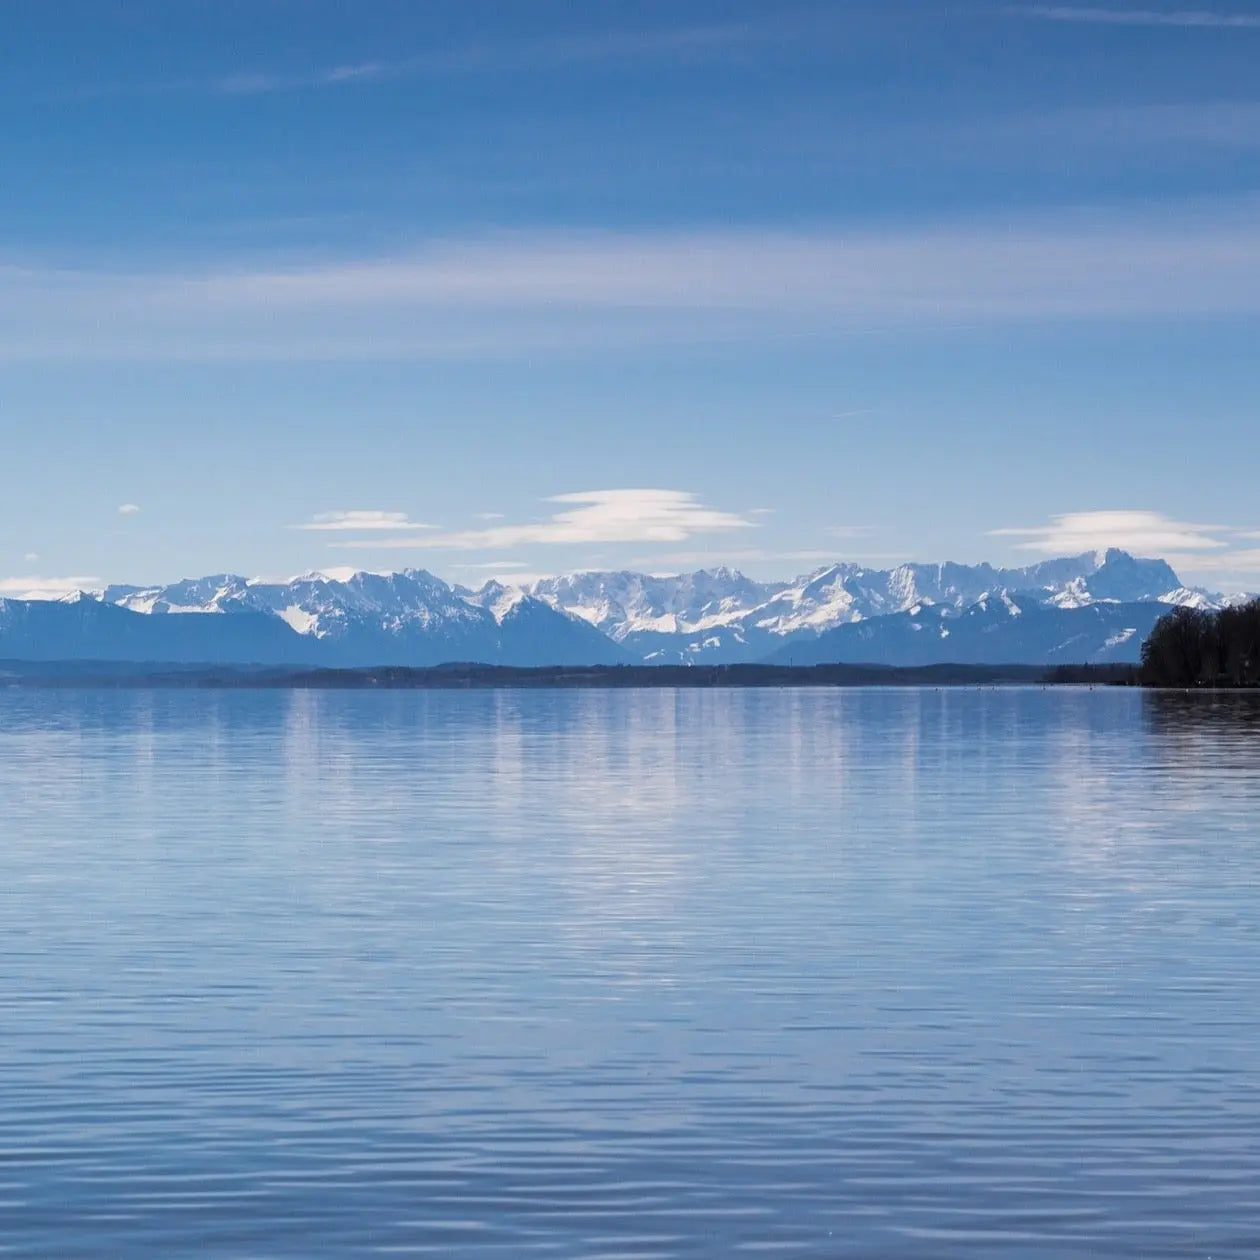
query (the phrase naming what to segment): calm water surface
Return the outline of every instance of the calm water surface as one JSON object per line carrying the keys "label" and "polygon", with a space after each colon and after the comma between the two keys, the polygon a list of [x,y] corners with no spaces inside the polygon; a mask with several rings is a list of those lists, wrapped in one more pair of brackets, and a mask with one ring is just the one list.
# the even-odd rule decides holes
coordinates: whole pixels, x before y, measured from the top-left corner
{"label": "calm water surface", "polygon": [[42,1258],[477,1256],[1256,1257],[1260,1252],[1260,705],[1198,704],[1119,691],[913,691],[357,693],[9,692],[0,691],[0,1255]]}

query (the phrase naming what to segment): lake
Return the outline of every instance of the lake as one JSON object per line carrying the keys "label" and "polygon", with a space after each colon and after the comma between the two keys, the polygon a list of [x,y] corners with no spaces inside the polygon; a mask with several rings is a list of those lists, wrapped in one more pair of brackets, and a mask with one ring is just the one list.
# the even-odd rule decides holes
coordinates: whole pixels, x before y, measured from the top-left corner
{"label": "lake", "polygon": [[0,690],[0,1256],[33,1258],[508,1257],[1256,1257],[1260,1246],[1260,703],[1073,689],[382,692],[40,691]]}

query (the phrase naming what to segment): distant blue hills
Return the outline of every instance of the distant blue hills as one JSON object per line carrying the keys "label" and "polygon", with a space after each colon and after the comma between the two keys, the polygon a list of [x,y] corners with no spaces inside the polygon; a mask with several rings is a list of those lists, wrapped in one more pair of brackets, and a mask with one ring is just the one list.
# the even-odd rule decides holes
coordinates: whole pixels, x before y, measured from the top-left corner
{"label": "distant blue hills", "polygon": [[1184,586],[1168,564],[1111,549],[1010,570],[984,565],[904,565],[885,570],[836,563],[784,582],[760,583],[726,567],[664,578],[632,572],[588,572],[546,579],[518,589],[491,582],[477,591],[448,584],[422,570],[337,577],[315,572],[278,584],[222,574],[159,586],[116,586],[54,600],[0,599],[0,660],[317,667],[426,666],[458,661],[520,666],[765,663],[802,665],[844,663],[908,666],[940,664],[1072,664],[1135,661],[1154,623],[1174,605],[1218,607],[1221,597]]}

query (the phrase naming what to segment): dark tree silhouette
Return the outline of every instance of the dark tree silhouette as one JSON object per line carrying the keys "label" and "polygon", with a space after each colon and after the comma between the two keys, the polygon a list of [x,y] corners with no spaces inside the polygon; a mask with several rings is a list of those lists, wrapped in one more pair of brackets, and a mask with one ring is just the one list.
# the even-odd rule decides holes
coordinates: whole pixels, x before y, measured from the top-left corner
{"label": "dark tree silhouette", "polygon": [[1260,598],[1245,604],[1213,612],[1179,607],[1158,622],[1143,645],[1139,678],[1142,685],[1159,687],[1260,686]]}

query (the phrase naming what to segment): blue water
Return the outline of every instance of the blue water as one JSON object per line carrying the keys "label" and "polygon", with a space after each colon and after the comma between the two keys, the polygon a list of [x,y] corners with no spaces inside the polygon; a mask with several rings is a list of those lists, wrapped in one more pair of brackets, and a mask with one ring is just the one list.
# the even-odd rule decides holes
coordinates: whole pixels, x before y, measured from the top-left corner
{"label": "blue water", "polygon": [[467,1256],[1256,1257],[1260,1247],[1260,706],[1239,700],[1197,704],[1121,691],[854,691],[347,693],[26,692],[0,690],[0,1256],[73,1258]]}

